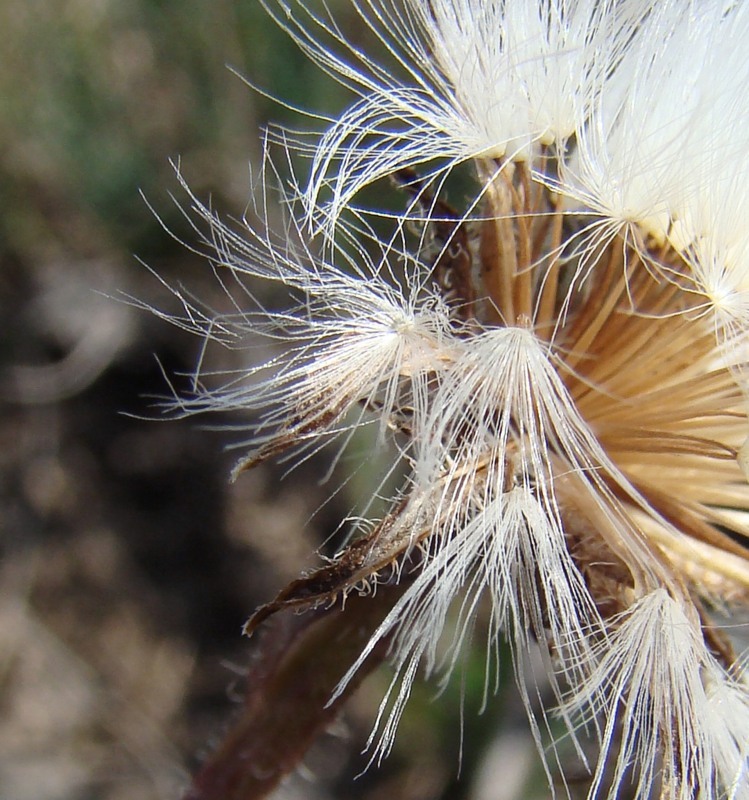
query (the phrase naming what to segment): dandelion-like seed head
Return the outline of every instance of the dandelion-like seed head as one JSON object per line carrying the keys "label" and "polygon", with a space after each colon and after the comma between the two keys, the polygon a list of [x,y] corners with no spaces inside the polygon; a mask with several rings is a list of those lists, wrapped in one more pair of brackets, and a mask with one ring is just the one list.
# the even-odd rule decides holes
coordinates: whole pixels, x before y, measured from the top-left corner
{"label": "dandelion-like seed head", "polygon": [[[219,249],[214,264],[238,281],[263,278],[292,288],[297,304],[276,312],[258,305],[211,324],[228,335],[254,329],[285,345],[270,361],[235,379],[223,392],[202,394],[185,408],[248,407],[259,413],[252,451],[238,471],[292,448],[309,448],[374,422],[406,477],[387,514],[321,571],[293,584],[249,621],[249,630],[280,608],[313,606],[402,572],[402,565],[418,554],[406,586],[336,690],[340,696],[377,646],[387,641],[395,673],[370,740],[374,760],[388,754],[417,671],[449,677],[475,627],[479,603],[488,603],[486,691],[492,693],[500,637],[511,641],[519,684],[541,752],[546,714],[559,714],[575,742],[583,726],[599,739],[600,760],[591,764],[590,797],[620,797],[626,783],[637,798],[748,797],[749,690],[730,639],[711,623],[711,609],[749,604],[746,366],[749,175],[746,84],[729,76],[749,76],[749,14],[742,3],[620,0],[365,0],[354,7],[395,64],[392,72],[343,39],[333,20],[292,1],[280,20],[311,57],[358,94],[352,105],[322,133],[311,151],[311,174],[283,240],[261,228],[234,231],[197,203]],[[369,210],[358,205],[361,189],[386,177],[400,187],[405,210],[390,216],[392,233],[374,237]],[[444,183],[457,164],[471,165],[475,192],[457,211],[445,201]],[[538,713],[526,659],[533,648],[540,652],[556,706]],[[202,320],[191,305],[186,318]]]}

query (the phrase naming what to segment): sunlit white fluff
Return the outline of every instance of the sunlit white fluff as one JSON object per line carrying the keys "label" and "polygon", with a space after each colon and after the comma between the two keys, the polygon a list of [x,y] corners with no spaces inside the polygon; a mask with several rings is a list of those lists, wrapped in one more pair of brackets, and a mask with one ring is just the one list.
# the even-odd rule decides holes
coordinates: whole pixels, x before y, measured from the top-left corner
{"label": "sunlit white fluff", "polygon": [[[581,614],[591,612],[582,581],[563,545],[563,533],[530,489],[519,486],[504,492],[497,489],[492,499],[467,498],[458,529],[436,530],[425,546],[425,562],[413,584],[388,615],[356,663],[343,679],[339,692],[361,666],[375,644],[392,632],[394,639],[390,655],[396,674],[384,700],[369,745],[375,744],[373,758],[385,756],[392,745],[402,711],[420,666],[428,676],[438,670],[446,678],[458,662],[462,646],[470,640],[480,601],[485,597],[491,603],[486,643],[486,692],[496,690],[498,683],[498,650],[501,637],[507,633],[514,641],[520,687],[530,711],[533,702],[523,681],[529,670],[523,669],[535,633],[544,643],[546,634],[542,617],[547,605],[559,644],[576,653],[586,648],[586,638],[596,626],[595,616],[581,621]],[[457,610],[458,618],[454,634],[443,638],[450,609]],[[534,723],[535,739],[541,749],[541,735]],[[456,609],[456,599],[464,598]],[[438,505],[441,498],[432,498]]]}
{"label": "sunlit white fluff", "polygon": [[392,60],[381,66],[341,39],[333,22],[315,16],[298,2],[281,3],[286,15],[278,18],[311,57],[361,97],[329,127],[315,148],[307,197],[309,216],[317,217],[320,205],[331,193],[329,218],[336,220],[340,211],[362,187],[401,168],[430,163],[443,167],[477,156],[529,159],[535,145],[557,143],[560,147],[579,128],[597,91],[616,66],[622,50],[650,4],[619,0],[542,0],[537,3],[514,0],[411,0],[401,3],[386,0],[365,0],[356,6],[363,23],[376,33]]}
{"label": "sunlit white fluff", "polygon": [[[438,516],[445,515],[448,529],[460,528],[461,521],[477,512],[491,531],[504,526],[502,519],[491,519],[490,508],[502,515],[505,507],[498,497],[523,497],[527,502],[524,529],[533,520],[536,530],[525,537],[528,559],[533,550],[544,550],[545,560],[538,554],[530,561],[545,562],[550,572],[542,574],[535,589],[532,582],[519,593],[539,591],[532,601],[529,593],[523,602],[510,603],[517,627],[542,639],[548,634],[556,647],[585,648],[586,638],[598,622],[594,606],[567,551],[554,485],[558,473],[571,468],[594,473],[598,464],[592,442],[552,364],[549,351],[530,330],[521,327],[488,330],[472,339],[459,358],[445,371],[424,430],[418,433],[414,481],[422,492],[435,485],[445,486],[438,504]],[[576,659],[573,654],[561,668],[574,672]]]}
{"label": "sunlit white fluff", "polygon": [[619,223],[641,225],[663,240],[667,235],[675,199],[685,180],[690,181],[696,176],[683,174],[682,154],[698,111],[698,91],[695,85],[706,57],[707,42],[689,4],[666,1],[655,6],[626,50],[619,70],[608,79],[589,108],[590,115],[578,134],[577,147],[563,165],[560,181],[560,191],[577,195],[585,207]]}
{"label": "sunlit white fluff", "polygon": [[[486,596],[491,603],[487,646],[487,692],[493,684],[492,671],[497,666],[496,649],[502,632],[513,640],[518,676],[529,674],[523,665],[534,642],[541,643],[552,685],[561,702],[565,680],[577,685],[585,681],[591,660],[591,640],[604,635],[604,626],[568,549],[554,485],[559,474],[572,470],[583,474],[581,491],[601,495],[598,503],[611,503],[594,475],[604,459],[570,400],[544,345],[527,328],[490,329],[467,343],[444,371],[431,408],[416,436],[413,501],[429,508],[433,531],[424,544],[424,568],[372,638],[369,645],[343,682],[344,686],[380,639],[393,633],[392,659],[397,674],[380,712],[376,754],[387,753],[419,665],[429,674],[442,668],[449,675],[474,624],[479,601]],[[448,613],[462,591],[455,633],[443,654],[439,654]],[[532,699],[520,678],[524,700],[531,711]],[[537,743],[541,749],[539,728],[534,727]],[[568,729],[574,736],[574,724],[568,719]]]}
{"label": "sunlit white fluff", "polygon": [[[308,307],[312,315],[304,321],[279,314],[269,315],[269,321],[287,336],[286,352],[261,368],[269,376],[258,383],[251,382],[235,390],[221,389],[218,406],[262,410],[258,431],[270,430],[268,443],[272,444],[279,437],[293,437],[296,444],[325,435],[343,420],[349,410],[361,405],[360,415],[373,410],[381,421],[381,438],[396,406],[406,401],[412,405],[415,414],[423,413],[427,400],[427,386],[431,375],[440,370],[449,353],[445,320],[432,308],[416,309],[385,303],[364,284],[337,295],[330,291]],[[214,395],[207,401],[214,407],[218,404]],[[352,291],[358,292],[354,303],[349,302]],[[262,438],[255,436],[255,444],[262,443]],[[250,380],[258,374],[252,370]]]}
{"label": "sunlit white fluff", "polygon": [[[394,408],[406,405],[415,421],[426,416],[430,381],[449,364],[460,341],[453,332],[450,311],[429,284],[429,270],[415,260],[374,241],[374,256],[362,245],[354,244],[352,253],[329,241],[330,259],[322,259],[307,246],[292,216],[282,236],[272,234],[264,223],[230,225],[191,195],[192,211],[210,227],[204,238],[218,280],[232,298],[233,311],[223,314],[203,307],[176,287],[169,287],[183,304],[184,316],[169,315],[169,321],[206,338],[234,347],[257,344],[258,337],[266,336],[277,355],[227,376],[195,373],[193,397],[176,400],[182,413],[238,409],[258,412],[252,425],[254,450],[238,468],[292,445],[304,445],[338,431],[349,410],[359,408],[358,416],[379,420],[380,440],[395,419]],[[279,310],[269,309],[248,290],[248,279],[264,279],[281,285],[287,298]],[[404,273],[397,279],[391,263],[405,260]]]}
{"label": "sunlit white fluff", "polygon": [[[532,490],[546,510],[546,515],[562,526],[555,485],[575,482],[574,492],[583,495],[597,514],[602,514],[621,542],[616,549],[626,546],[626,560],[642,571],[646,580],[659,580],[658,565],[644,566],[653,562],[647,550],[641,547],[642,534],[633,526],[609,487],[616,484],[619,496],[648,514],[652,511],[606,454],[589,425],[583,420],[561,377],[564,361],[527,326],[488,329],[467,342],[463,351],[443,374],[424,431],[418,431],[414,481],[423,488],[443,479],[458,487],[473,483],[477,474],[487,474],[480,485],[490,498],[498,488],[519,485]],[[445,493],[444,504],[449,506],[450,496]]]}
{"label": "sunlit white fluff", "polygon": [[[747,741],[745,737],[749,708],[746,686],[731,681],[706,648],[698,619],[686,615],[689,606],[671,596],[665,588],[658,588],[641,598],[628,609],[599,651],[588,683],[571,701],[569,706],[582,705],[604,713],[607,718],[603,739],[603,756],[599,762],[589,797],[614,797],[631,777],[637,781],[635,797],[647,797],[660,780],[663,799],[684,800],[694,797],[696,788],[706,797],[730,796],[745,797],[749,787],[746,777]],[[627,774],[632,765],[638,765],[633,776]]]}
{"label": "sunlit white fluff", "polygon": [[749,393],[749,375],[746,368],[749,363],[749,191],[749,166],[743,156],[737,163],[732,175],[727,168],[722,176],[716,167],[715,175],[702,187],[700,203],[695,202],[687,224],[682,225],[681,253],[691,271],[695,291],[704,297],[704,308],[712,315],[717,337],[723,346],[725,360],[737,376],[745,392]]}
{"label": "sunlit white fluff", "polygon": [[710,663],[704,671],[704,683],[706,688],[707,704],[703,721],[710,737],[710,745],[715,761],[716,775],[729,800],[747,800],[749,796],[749,689],[744,671],[736,668],[737,676],[729,677],[716,663]]}
{"label": "sunlit white fluff", "polygon": [[745,46],[749,32],[749,8],[746,4],[719,2],[696,3],[667,1],[655,5],[626,49],[619,68],[596,96],[587,123],[578,133],[576,150],[563,162],[557,189],[600,218],[597,225],[612,232],[635,225],[658,241],[670,243],[692,265],[694,285],[721,314],[748,325],[745,294],[749,286],[749,192],[749,165],[745,156],[749,143],[749,104],[745,90],[749,76],[749,52]]}

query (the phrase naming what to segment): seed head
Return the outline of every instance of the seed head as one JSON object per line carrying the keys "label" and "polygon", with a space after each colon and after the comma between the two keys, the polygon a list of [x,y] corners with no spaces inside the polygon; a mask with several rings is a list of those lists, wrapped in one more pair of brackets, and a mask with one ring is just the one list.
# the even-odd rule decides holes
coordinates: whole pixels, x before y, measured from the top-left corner
{"label": "seed head", "polygon": [[[418,571],[337,689],[340,695],[376,645],[388,639],[395,673],[370,740],[374,760],[388,754],[417,671],[448,677],[475,627],[479,603],[488,603],[486,691],[494,689],[498,641],[507,636],[539,750],[545,719],[534,718],[527,654],[539,650],[555,697],[555,708],[575,742],[582,726],[599,738],[600,759],[591,765],[590,797],[618,797],[631,780],[636,798],[749,798],[749,696],[745,676],[728,638],[711,624],[711,610],[749,604],[746,372],[749,322],[749,94],[749,7],[741,3],[614,0],[363,0],[355,10],[387,51],[384,67],[343,39],[332,19],[315,15],[302,3],[281,4],[280,22],[312,58],[358,94],[352,105],[322,133],[313,149],[309,181],[291,200],[302,204],[280,239],[261,226],[233,229],[195,201],[196,210],[210,226],[216,270],[242,286],[251,278],[286,285],[295,298],[288,308],[269,312],[247,291],[235,315],[211,321],[209,335],[262,333],[283,346],[279,355],[232,378],[226,390],[198,395],[187,409],[248,408],[259,411],[254,450],[238,468],[374,423],[406,476],[387,513],[324,573],[296,583],[258,613],[250,628],[281,607],[313,605],[374,583],[387,569],[418,561]],[[358,205],[360,189],[386,176],[400,186],[405,204],[387,237],[373,237],[370,211]],[[445,182],[457,164],[471,165],[474,190],[464,209],[453,210],[444,199]]]}

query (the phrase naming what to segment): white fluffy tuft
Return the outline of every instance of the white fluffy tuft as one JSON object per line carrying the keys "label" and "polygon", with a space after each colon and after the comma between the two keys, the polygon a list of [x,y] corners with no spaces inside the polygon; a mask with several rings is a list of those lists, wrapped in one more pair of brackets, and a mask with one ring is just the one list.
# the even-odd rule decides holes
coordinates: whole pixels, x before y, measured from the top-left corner
{"label": "white fluffy tuft", "polygon": [[[380,66],[341,39],[333,22],[314,16],[296,1],[287,6],[280,22],[314,60],[361,96],[329,129],[315,148],[307,197],[309,219],[335,220],[361,188],[402,168],[436,163],[442,169],[475,156],[527,160],[540,145],[555,144],[561,149],[583,123],[598,92],[616,66],[650,4],[617,0],[541,0],[537,4],[516,0],[410,0],[403,4],[388,0],[366,0],[355,6],[365,26],[374,32],[391,58],[392,65]],[[319,38],[313,37],[302,24],[293,21],[293,9],[313,20]],[[321,213],[322,201],[331,205]]]}
{"label": "white fluffy tuft", "polygon": [[[589,797],[615,797],[628,780],[636,781],[636,797],[648,797],[659,783],[664,800],[689,800],[697,788],[704,797],[747,797],[747,727],[749,704],[746,685],[731,680],[707,650],[698,622],[687,614],[685,604],[660,588],[641,598],[624,614],[610,637],[600,646],[589,682],[568,704],[568,708],[581,706],[605,713],[607,720],[602,743],[604,756],[599,762]],[[605,696],[605,707],[598,705]]]}

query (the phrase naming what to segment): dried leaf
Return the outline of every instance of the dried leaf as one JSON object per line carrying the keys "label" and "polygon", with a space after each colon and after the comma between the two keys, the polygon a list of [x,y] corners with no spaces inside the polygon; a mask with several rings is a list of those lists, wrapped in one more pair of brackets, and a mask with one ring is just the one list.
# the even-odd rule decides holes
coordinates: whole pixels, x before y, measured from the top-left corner
{"label": "dried leaf", "polygon": [[415,536],[403,503],[395,512],[387,517],[368,534],[352,542],[334,561],[291,583],[283,589],[273,601],[258,608],[245,625],[244,634],[251,635],[263,621],[280,610],[287,608],[295,608],[300,610],[333,604],[340,595],[344,596],[358,584],[362,584],[382,570],[394,565],[401,556],[427,533],[427,528],[419,536]]}

